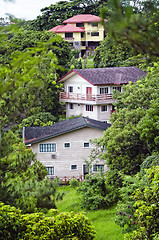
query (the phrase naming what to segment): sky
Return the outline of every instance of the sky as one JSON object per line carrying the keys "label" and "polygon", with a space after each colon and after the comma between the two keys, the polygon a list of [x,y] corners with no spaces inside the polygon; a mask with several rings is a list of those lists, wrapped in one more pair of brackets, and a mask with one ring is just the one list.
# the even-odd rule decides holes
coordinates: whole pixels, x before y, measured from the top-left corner
{"label": "sky", "polygon": [[15,16],[14,17],[23,19],[27,20],[31,20],[36,19],[37,16],[41,15],[41,13],[40,11],[42,8],[50,6],[52,4],[54,4],[59,1],[57,0],[11,0],[13,1],[7,0],[0,0],[0,17],[4,17],[8,16],[4,14],[8,13]]}

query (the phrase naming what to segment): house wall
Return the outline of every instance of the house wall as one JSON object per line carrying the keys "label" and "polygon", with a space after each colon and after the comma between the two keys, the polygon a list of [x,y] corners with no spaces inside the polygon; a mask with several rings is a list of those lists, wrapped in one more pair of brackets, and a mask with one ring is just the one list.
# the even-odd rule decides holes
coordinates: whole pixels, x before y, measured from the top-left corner
{"label": "house wall", "polygon": [[[84,25],[85,29],[86,41],[98,41],[96,42],[103,41],[104,39],[104,28],[102,24],[100,23],[98,23],[98,26],[92,26],[92,23],[85,23]],[[91,36],[91,31],[92,32],[99,32],[99,36]],[[90,34],[88,34],[89,32]]]}
{"label": "house wall", "polygon": [[[85,165],[85,159],[87,159],[90,154],[91,150],[93,146],[88,147],[90,148],[84,148],[84,143],[88,143],[90,139],[94,139],[95,136],[97,138],[103,135],[103,131],[101,130],[85,127],[85,128],[77,130],[46,140],[39,143],[32,144],[32,148],[33,152],[37,154],[37,158],[44,166],[49,167],[54,167],[54,176],[52,177],[57,177],[62,178],[65,176],[69,178],[74,177],[79,178],[84,175],[83,174],[83,165]],[[40,153],[39,150],[39,144],[42,143],[56,143],[56,152],[54,153]],[[67,149],[68,148],[64,148],[64,143],[70,143],[71,147]],[[71,165],[77,165],[77,170],[71,170]],[[52,157],[53,154],[57,156],[54,160]],[[107,168],[105,165],[105,170],[107,170]],[[104,163],[102,162],[98,162],[102,164]]]}

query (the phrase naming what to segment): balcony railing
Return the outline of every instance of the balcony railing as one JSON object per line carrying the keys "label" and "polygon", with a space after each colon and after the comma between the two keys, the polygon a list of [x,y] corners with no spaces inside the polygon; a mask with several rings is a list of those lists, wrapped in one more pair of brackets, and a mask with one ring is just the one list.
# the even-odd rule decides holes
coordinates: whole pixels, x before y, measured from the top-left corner
{"label": "balcony railing", "polygon": [[111,103],[115,101],[116,100],[112,98],[112,94],[96,94],[98,95],[92,94],[86,94],[74,93],[60,92],[60,97],[59,97],[61,102],[76,102],[80,103],[89,102],[96,104],[107,103]]}

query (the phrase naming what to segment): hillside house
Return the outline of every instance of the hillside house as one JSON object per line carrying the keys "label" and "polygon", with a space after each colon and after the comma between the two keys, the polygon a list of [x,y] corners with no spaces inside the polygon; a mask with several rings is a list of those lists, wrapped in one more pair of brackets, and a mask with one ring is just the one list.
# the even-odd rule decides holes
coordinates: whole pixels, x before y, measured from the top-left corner
{"label": "hillside house", "polygon": [[[56,123],[52,126],[40,127],[25,127],[23,130],[23,137],[25,145],[32,148],[32,151],[36,154],[37,158],[46,168],[48,172],[48,176],[52,179],[57,177],[61,179],[67,178],[68,179],[74,178],[82,180],[88,172],[85,161],[89,156],[93,147],[90,143],[90,139],[98,138],[102,136],[103,132],[111,125],[109,124],[84,117],[80,117],[75,119],[68,119],[64,121]],[[106,171],[107,168],[102,161],[97,162],[92,165],[92,172],[102,171]]]}
{"label": "hillside house", "polygon": [[72,115],[80,115],[100,121],[108,122],[109,124],[110,117],[114,109],[113,103],[116,101],[112,96],[113,90],[117,90],[121,92],[123,91],[123,85],[127,84],[131,81],[133,83],[137,81],[141,77],[147,75],[143,71],[136,67],[113,67],[109,68],[105,68],[83,69],[76,69],[72,70],[57,81],[64,84],[64,92],[60,92],[60,101],[66,103],[66,117],[70,117]]}
{"label": "hillside house", "polygon": [[61,35],[62,38],[70,43],[72,49],[75,48],[80,50],[81,52],[81,56],[90,51],[94,51],[95,48],[99,45],[100,41],[104,40],[105,35],[105,31],[103,26],[101,23],[101,18],[97,16],[89,14],[80,14],[82,15],[77,15],[68,19],[64,21],[63,20],[64,25],[59,25],[49,30]]}

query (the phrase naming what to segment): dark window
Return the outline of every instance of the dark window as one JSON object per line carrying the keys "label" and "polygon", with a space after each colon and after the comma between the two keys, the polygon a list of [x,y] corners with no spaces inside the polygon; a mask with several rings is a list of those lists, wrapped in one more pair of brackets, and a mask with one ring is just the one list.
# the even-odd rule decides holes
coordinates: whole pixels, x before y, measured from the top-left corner
{"label": "dark window", "polygon": [[108,94],[108,87],[101,87],[100,90],[100,94]]}
{"label": "dark window", "polygon": [[71,170],[77,170],[77,165],[71,165]]}
{"label": "dark window", "polygon": [[101,108],[101,112],[106,112],[107,110],[107,105],[102,105]]}
{"label": "dark window", "polygon": [[92,25],[90,26],[94,27],[98,27],[98,23],[96,22],[94,22],[90,24]]}
{"label": "dark window", "polygon": [[40,144],[40,152],[56,152],[56,144],[55,143],[51,144],[52,143],[48,144]]}
{"label": "dark window", "polygon": [[64,143],[64,147],[66,148],[70,148],[70,143]]}
{"label": "dark window", "polygon": [[104,170],[104,165],[93,165],[93,171],[96,172],[101,172],[99,171],[103,172]]}
{"label": "dark window", "polygon": [[85,142],[87,143],[84,143],[84,147],[86,148],[89,148],[89,142]]}
{"label": "dark window", "polygon": [[70,33],[65,33],[65,38],[68,38],[73,37],[73,33],[68,32]]}
{"label": "dark window", "polygon": [[81,32],[81,38],[84,38],[84,34],[85,36],[84,32]]}
{"label": "dark window", "polygon": [[68,92],[73,92],[73,86],[68,86]]}
{"label": "dark window", "polygon": [[48,175],[54,175],[54,167],[46,167],[46,169],[48,173]]}
{"label": "dark window", "polygon": [[99,36],[99,32],[91,32],[91,36]]}
{"label": "dark window", "polygon": [[74,107],[73,103],[69,103],[69,109],[74,109]]}
{"label": "dark window", "polygon": [[121,87],[113,87],[113,90],[117,90],[117,91],[121,92]]}
{"label": "dark window", "polygon": [[76,23],[76,27],[84,27],[84,23]]}
{"label": "dark window", "polygon": [[86,105],[86,111],[93,111],[93,105]]}

